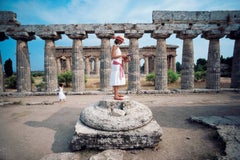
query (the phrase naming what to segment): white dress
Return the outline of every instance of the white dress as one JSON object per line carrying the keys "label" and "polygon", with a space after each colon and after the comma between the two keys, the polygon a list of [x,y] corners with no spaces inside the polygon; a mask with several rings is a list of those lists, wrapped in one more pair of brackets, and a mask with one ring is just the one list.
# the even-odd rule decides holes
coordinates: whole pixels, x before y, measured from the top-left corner
{"label": "white dress", "polygon": [[59,100],[65,100],[66,98],[66,97],[63,91],[63,87],[59,87],[59,92],[58,96]]}
{"label": "white dress", "polygon": [[[112,59],[111,66],[112,66],[111,68],[110,81],[110,85],[113,86],[118,86],[125,85],[126,83],[124,71],[122,64],[122,57],[116,59]],[[121,51],[119,47],[117,47],[116,54],[117,55],[121,55]]]}

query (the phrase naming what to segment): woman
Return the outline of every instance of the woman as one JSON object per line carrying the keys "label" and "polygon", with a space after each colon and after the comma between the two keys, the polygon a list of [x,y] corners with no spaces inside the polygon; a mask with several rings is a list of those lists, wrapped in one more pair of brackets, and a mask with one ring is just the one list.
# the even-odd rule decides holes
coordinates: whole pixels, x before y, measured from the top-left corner
{"label": "woman", "polygon": [[112,67],[110,81],[110,85],[113,86],[114,94],[114,99],[117,100],[123,100],[123,95],[119,94],[118,89],[119,91],[119,86],[125,85],[126,83],[125,76],[122,64],[125,59],[127,59],[127,55],[126,54],[122,54],[120,49],[119,46],[121,44],[124,42],[124,38],[120,36],[115,36],[117,37],[112,37],[115,39],[114,44],[112,48],[111,56],[112,62]]}

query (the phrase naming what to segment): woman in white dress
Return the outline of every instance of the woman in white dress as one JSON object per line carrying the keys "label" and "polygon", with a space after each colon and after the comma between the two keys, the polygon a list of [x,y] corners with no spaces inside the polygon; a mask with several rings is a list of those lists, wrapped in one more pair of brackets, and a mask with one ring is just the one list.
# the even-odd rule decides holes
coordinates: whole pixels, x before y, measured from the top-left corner
{"label": "woman in white dress", "polygon": [[58,97],[59,101],[65,101],[66,97],[63,91],[63,84],[59,84],[59,90]]}
{"label": "woman in white dress", "polygon": [[117,37],[112,37],[115,39],[114,44],[112,48],[111,56],[112,62],[112,66],[110,80],[110,85],[113,86],[114,94],[114,99],[117,100],[123,100],[123,95],[119,94],[118,89],[119,91],[119,86],[125,85],[126,83],[125,76],[122,64],[123,62],[127,57],[127,55],[126,54],[122,54],[120,49],[119,46],[121,44],[124,42],[124,38],[120,36],[115,36]]}

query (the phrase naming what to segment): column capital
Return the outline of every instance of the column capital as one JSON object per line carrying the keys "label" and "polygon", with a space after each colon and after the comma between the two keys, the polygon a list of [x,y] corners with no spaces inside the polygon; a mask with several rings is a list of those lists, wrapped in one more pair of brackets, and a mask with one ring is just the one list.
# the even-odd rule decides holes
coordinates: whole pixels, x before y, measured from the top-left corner
{"label": "column capital", "polygon": [[165,39],[169,37],[173,32],[174,31],[168,30],[154,30],[152,34],[151,32],[151,37],[157,39]]}
{"label": "column capital", "polygon": [[202,36],[200,37],[207,39],[207,40],[212,39],[219,39],[224,37],[225,36],[224,32],[223,32],[219,30],[209,30],[211,31],[207,31],[203,32]]}
{"label": "column capital", "polygon": [[236,30],[238,31],[231,31],[230,34],[227,35],[226,38],[235,39],[240,39],[240,30]]}
{"label": "column capital", "polygon": [[16,40],[30,41],[34,39],[36,39],[36,37],[34,35],[27,32],[16,32],[12,33],[7,33],[10,37]]}
{"label": "column capital", "polygon": [[69,32],[69,31],[64,33],[71,39],[79,39],[84,40],[82,39],[88,38],[88,36],[86,32],[87,31],[79,31]]}
{"label": "column capital", "polygon": [[37,33],[37,34],[41,39],[46,40],[50,39],[53,40],[57,40],[61,39],[61,35],[54,31],[48,31],[50,32],[46,31],[41,32]]}
{"label": "column capital", "polygon": [[142,37],[144,33],[144,30],[125,30],[125,37],[129,39],[133,38],[137,38],[138,39]]}
{"label": "column capital", "polygon": [[98,29],[95,31],[96,36],[101,39],[104,38],[108,38],[109,39],[113,37],[114,35],[114,31],[112,30]]}
{"label": "column capital", "polygon": [[176,38],[185,39],[193,39],[197,37],[201,32],[200,30],[182,30],[184,31],[177,32]]}

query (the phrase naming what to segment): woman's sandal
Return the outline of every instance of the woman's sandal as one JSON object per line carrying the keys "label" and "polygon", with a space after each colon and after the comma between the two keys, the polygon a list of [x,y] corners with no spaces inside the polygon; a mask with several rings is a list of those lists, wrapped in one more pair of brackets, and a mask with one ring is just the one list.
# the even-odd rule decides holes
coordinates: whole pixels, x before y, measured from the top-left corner
{"label": "woman's sandal", "polygon": [[123,98],[122,97],[118,97],[114,96],[114,100],[123,100]]}

